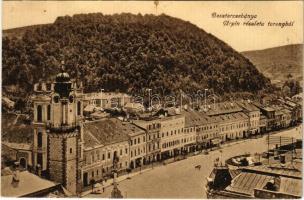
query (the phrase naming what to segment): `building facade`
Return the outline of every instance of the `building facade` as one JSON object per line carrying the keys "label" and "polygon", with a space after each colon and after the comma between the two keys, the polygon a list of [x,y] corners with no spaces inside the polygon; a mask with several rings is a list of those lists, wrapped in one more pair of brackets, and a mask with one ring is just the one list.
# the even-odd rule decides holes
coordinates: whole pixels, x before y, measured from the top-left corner
{"label": "building facade", "polygon": [[160,143],[161,155],[161,159],[169,158],[175,156],[182,154],[184,151],[183,146],[187,143],[183,141],[188,139],[188,137],[185,138],[184,130],[185,124],[185,117],[182,115],[176,115],[174,116],[166,117],[161,119],[160,122],[160,129],[161,139]]}

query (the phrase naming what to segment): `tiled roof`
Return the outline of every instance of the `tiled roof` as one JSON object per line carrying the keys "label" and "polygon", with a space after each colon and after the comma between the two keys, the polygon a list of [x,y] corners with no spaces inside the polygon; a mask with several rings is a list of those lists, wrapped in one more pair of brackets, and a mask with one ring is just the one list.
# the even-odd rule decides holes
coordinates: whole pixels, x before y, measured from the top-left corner
{"label": "tiled roof", "polygon": [[220,122],[224,122],[227,123],[240,120],[247,120],[249,117],[245,114],[241,112],[236,112],[238,113],[225,114],[217,116],[216,117]]}
{"label": "tiled roof", "polygon": [[123,122],[117,119],[113,118],[106,118],[108,119],[97,120],[99,121],[88,122],[84,123],[84,133],[85,147],[92,147],[96,145],[104,145],[116,143],[126,141],[128,141],[128,135],[129,131],[123,124]]}
{"label": "tiled roof", "polygon": [[53,187],[57,185],[58,184],[45,179],[43,179],[27,171],[24,171],[19,173],[19,182],[18,187],[13,187],[11,183],[12,183],[12,175],[1,176],[1,195],[7,197],[21,197],[27,195],[29,195],[33,193]]}
{"label": "tiled roof", "polygon": [[274,109],[268,106],[269,107],[263,107],[263,109],[269,112],[271,112],[276,111]]}
{"label": "tiled roof", "polygon": [[185,117],[185,127],[201,126],[202,125],[213,123],[217,123],[218,121],[218,119],[214,117],[211,117],[202,112],[194,111],[183,111],[182,113]]}
{"label": "tiled roof", "polygon": [[232,180],[231,184],[227,187],[226,188],[225,190],[229,191],[234,192],[245,194],[251,196],[255,195],[254,194],[254,189],[263,189],[263,188],[266,184],[266,183],[272,179],[272,176],[265,175],[261,174],[254,173],[242,172]]}
{"label": "tiled roof", "polygon": [[[265,185],[266,185],[268,181],[273,180],[274,176],[268,174],[264,174],[249,172],[242,172],[234,178],[229,186],[224,189],[228,191],[245,194],[253,197],[254,195],[254,189],[263,189]],[[302,180],[300,179],[286,177],[280,176],[279,179],[280,179],[280,183],[279,188],[277,192],[293,195],[297,196],[301,196],[302,188]]]}
{"label": "tiled roof", "polygon": [[253,103],[245,102],[237,102],[238,105],[244,109],[251,112],[254,111],[259,111],[259,107],[258,109]]}
{"label": "tiled roof", "polygon": [[265,173],[272,174],[276,175],[293,177],[298,178],[302,177],[302,172],[301,164],[296,162],[292,163],[286,163],[284,167],[283,167],[279,164],[273,164],[270,166],[262,165],[258,166],[248,167],[245,169],[252,171],[260,173],[262,172]]}
{"label": "tiled roof", "polygon": [[147,120],[134,120],[132,123],[141,128],[146,129],[147,129],[148,125],[153,124],[159,123],[160,121],[160,119],[158,118],[153,118],[155,119]]}
{"label": "tiled roof", "polygon": [[142,134],[145,134],[145,131],[141,128],[133,124],[127,122],[123,122],[123,125],[125,129],[128,133],[128,134],[130,137]]}
{"label": "tiled roof", "polygon": [[197,125],[197,121],[200,117],[197,112],[191,111],[182,111],[182,113],[185,117],[185,127],[193,127]]}
{"label": "tiled roof", "polygon": [[279,178],[281,179],[279,192],[287,194],[291,194],[297,196],[302,196],[302,180],[300,179],[295,179],[283,177]]}
{"label": "tiled roof", "polygon": [[238,105],[236,103],[230,102],[223,102],[221,103],[217,103],[213,105],[210,106],[206,112],[206,114],[210,116],[214,115],[218,115],[231,113],[238,112],[242,111],[242,108]]}

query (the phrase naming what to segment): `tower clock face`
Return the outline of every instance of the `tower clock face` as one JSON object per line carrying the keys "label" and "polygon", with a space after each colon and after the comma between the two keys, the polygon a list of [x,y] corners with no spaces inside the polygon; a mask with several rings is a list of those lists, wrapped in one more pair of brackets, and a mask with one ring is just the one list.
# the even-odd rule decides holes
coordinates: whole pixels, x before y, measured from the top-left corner
{"label": "tower clock face", "polygon": [[69,102],[72,103],[73,103],[74,99],[74,96],[70,95],[72,96],[69,96]]}
{"label": "tower clock face", "polygon": [[58,103],[59,101],[59,96],[54,96],[53,99],[55,103]]}

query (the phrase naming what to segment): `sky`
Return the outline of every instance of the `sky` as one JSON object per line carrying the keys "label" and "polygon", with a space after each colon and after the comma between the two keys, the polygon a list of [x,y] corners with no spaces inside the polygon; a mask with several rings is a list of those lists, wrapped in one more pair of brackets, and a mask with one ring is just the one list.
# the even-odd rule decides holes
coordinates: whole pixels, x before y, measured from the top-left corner
{"label": "sky", "polygon": [[[243,2],[235,1],[232,2],[228,1],[194,1],[190,2],[176,1],[160,1],[157,10],[153,1],[125,1],[121,2],[117,1],[2,1],[2,28],[7,29],[37,24],[53,23],[58,16],[62,16],[83,13],[93,13],[100,12],[104,14],[125,13],[158,14],[162,13],[188,21],[194,24],[222,40],[238,51],[254,50],[290,44],[303,43],[303,1],[247,1]],[[241,24],[238,26],[229,27],[222,25],[226,19],[233,23],[236,19],[226,18],[216,18],[212,17],[212,13],[223,14],[249,14],[258,16],[251,22],[265,22],[264,26],[244,26],[243,23],[249,20],[237,19]],[[268,26],[268,22],[292,22],[292,26],[287,26],[283,28],[276,26]]]}

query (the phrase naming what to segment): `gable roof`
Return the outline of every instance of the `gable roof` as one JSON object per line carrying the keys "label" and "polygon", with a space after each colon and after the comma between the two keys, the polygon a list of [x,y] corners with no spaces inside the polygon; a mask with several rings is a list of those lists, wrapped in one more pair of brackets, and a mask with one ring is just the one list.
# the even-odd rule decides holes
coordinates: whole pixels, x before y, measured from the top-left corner
{"label": "gable roof", "polygon": [[98,121],[88,122],[84,123],[83,127],[84,129],[84,144],[85,148],[97,146],[95,145],[104,145],[128,141],[128,131],[123,125],[121,121],[115,118],[106,118],[108,119],[96,120]]}

